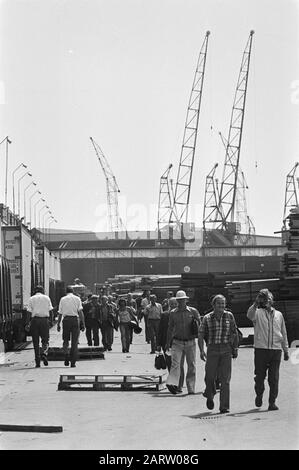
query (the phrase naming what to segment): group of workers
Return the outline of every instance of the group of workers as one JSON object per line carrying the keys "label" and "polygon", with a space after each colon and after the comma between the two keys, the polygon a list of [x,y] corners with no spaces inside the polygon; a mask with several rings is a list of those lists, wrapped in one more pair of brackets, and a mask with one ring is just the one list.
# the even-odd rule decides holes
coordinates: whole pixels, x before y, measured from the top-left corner
{"label": "group of workers", "polygon": [[[205,390],[202,395],[206,398],[206,405],[209,410],[214,409],[214,399],[218,386],[220,390],[220,413],[228,413],[230,406],[230,387],[232,360],[238,357],[239,334],[233,313],[226,308],[226,298],[220,294],[213,297],[211,304],[211,311],[201,317],[197,309],[188,305],[188,297],[184,291],[168,292],[167,298],[160,304],[155,295],[147,291],[136,301],[131,294],[120,298],[103,295],[99,297],[92,294],[84,303],[73,291],[73,287],[68,287],[66,294],[60,301],[58,311],[57,331],[60,331],[62,322],[63,330],[62,334],[65,359],[65,366],[75,367],[78,354],[78,341],[80,332],[85,330],[88,345],[99,346],[99,331],[101,331],[103,347],[108,351],[112,350],[114,331],[119,328],[121,334],[122,352],[129,352],[134,330],[140,332],[139,322],[144,318],[146,341],[151,344],[151,353],[164,354],[169,372],[166,385],[171,394],[181,393],[185,377],[184,364],[187,363],[186,382],[188,394],[195,394],[196,366],[196,339],[198,344],[201,360],[205,361]],[[283,315],[273,307],[274,302],[272,293],[267,289],[262,289],[253,304],[248,310],[247,315],[254,325],[254,376],[256,396],[255,401],[256,408],[263,405],[264,383],[267,373],[270,390],[268,410],[277,410],[276,399],[278,395],[279,372],[282,350],[286,361],[289,357],[287,335]],[[40,367],[41,359],[46,367],[48,363],[47,355],[49,343],[49,316],[53,308],[49,297],[44,295],[42,286],[37,286],[35,295],[30,298],[28,310],[31,314],[30,327],[34,347],[36,367]],[[39,337],[42,344],[40,352]]]}

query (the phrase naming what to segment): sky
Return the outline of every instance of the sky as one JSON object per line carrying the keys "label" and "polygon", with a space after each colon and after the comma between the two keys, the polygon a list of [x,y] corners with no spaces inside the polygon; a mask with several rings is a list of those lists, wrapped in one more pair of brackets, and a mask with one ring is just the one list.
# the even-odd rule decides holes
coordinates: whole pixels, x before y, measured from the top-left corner
{"label": "sky", "polygon": [[[172,178],[176,180],[188,102],[198,55],[207,30],[211,31],[208,51],[191,191],[189,220],[202,227],[205,177],[217,161],[220,181],[225,155],[218,131],[227,136],[234,94],[243,52],[251,29],[255,30],[251,59],[240,163],[248,184],[247,201],[248,211],[258,234],[272,235],[282,227],[286,175],[299,159],[299,51],[298,42],[299,20],[299,2],[293,0],[44,0],[1,0],[0,8],[0,141],[8,135],[11,140],[8,157],[8,205],[12,207],[12,173],[22,161],[26,165],[57,222],[52,228],[100,231],[107,229],[107,210],[105,178],[90,141],[90,135],[100,145],[113,171],[120,189],[120,209],[123,220],[129,230],[156,229],[160,177],[171,162],[174,166]],[[5,201],[5,144],[0,145],[0,201]],[[27,176],[20,181],[21,207],[25,188],[32,180]],[[27,204],[35,189],[33,185],[26,190]],[[24,174],[20,168],[15,174],[15,192],[18,179]],[[39,201],[36,194],[31,202]]]}

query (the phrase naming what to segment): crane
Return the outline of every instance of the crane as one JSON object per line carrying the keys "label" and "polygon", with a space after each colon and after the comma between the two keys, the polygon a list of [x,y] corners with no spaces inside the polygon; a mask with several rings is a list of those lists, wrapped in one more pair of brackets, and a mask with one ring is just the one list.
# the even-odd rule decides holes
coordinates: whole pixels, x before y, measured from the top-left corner
{"label": "crane", "polygon": [[90,137],[93,146],[105,176],[106,180],[107,199],[108,211],[108,222],[109,230],[112,232],[123,230],[126,230],[122,221],[119,215],[118,202],[118,195],[120,192],[116,179],[106,158],[100,146],[96,143],[92,137]]}
{"label": "crane", "polygon": [[218,224],[217,229],[225,231],[229,230],[233,227],[237,228],[235,217],[236,215],[236,201],[239,173],[239,165],[244,119],[248,80],[252,43],[254,31],[250,31],[250,33],[243,55],[235,93],[231,117],[228,138],[226,144],[226,150],[224,167],[222,181],[220,187],[219,193],[218,210],[213,221],[214,226]]}
{"label": "crane", "polygon": [[292,169],[287,175],[286,180],[285,197],[283,217],[283,230],[286,230],[286,221],[288,214],[291,208],[298,207],[298,198],[297,194],[295,177],[297,168],[299,164],[299,162],[296,162],[296,163]]}
{"label": "crane", "polygon": [[173,165],[169,164],[168,168],[165,171],[160,178],[159,198],[158,207],[158,221],[157,225],[158,229],[158,233],[165,226],[169,223],[170,212],[172,208],[172,203],[171,184],[169,178],[169,174]]}
{"label": "crane", "polygon": [[187,221],[191,187],[194,159],[198,130],[199,118],[201,103],[204,78],[207,52],[208,42],[210,32],[207,31],[201,48],[197,64],[188,106],[182,145],[176,183],[175,187],[173,204],[170,212],[169,223],[171,224],[176,223],[179,229],[182,223]]}
{"label": "crane", "polygon": [[205,187],[204,206],[203,219],[203,223],[204,241],[208,243],[207,236],[207,224],[212,220],[214,220],[213,216],[219,211],[218,203],[217,184],[215,177],[215,173],[218,166],[217,162],[206,177]]}

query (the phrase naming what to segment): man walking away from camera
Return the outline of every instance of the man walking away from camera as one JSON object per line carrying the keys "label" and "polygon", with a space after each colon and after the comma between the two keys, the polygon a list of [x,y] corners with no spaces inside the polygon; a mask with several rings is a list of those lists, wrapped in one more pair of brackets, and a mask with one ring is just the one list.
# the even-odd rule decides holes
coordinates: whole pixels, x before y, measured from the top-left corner
{"label": "man walking away from camera", "polygon": [[[63,318],[62,322],[63,328],[62,336],[63,340],[63,347],[65,358],[65,366],[69,366],[69,361],[71,361],[71,366],[75,368],[78,354],[78,342],[80,331],[85,331],[85,325],[83,312],[81,299],[72,292],[74,292],[72,287],[68,286],[66,290],[66,295],[60,299],[58,313],[59,313],[57,325],[57,331],[59,332],[61,328],[60,325],[62,317]],[[70,356],[69,353],[69,342],[71,339],[71,345]]]}
{"label": "man walking away from camera", "polygon": [[[40,285],[35,288],[35,294],[31,297],[30,297],[27,310],[31,313],[31,324],[30,329],[34,348],[36,368],[40,367],[40,359],[42,358],[44,365],[48,366],[47,354],[48,356],[49,338],[49,324],[50,312],[52,312],[53,308],[50,298],[44,294],[44,288]],[[42,352],[40,355],[40,339],[41,337]]]}
{"label": "man walking away from camera", "polygon": [[[232,362],[232,357],[237,359],[238,353],[238,336],[237,329],[234,317],[232,313],[225,309],[226,305],[226,300],[223,295],[219,294],[212,299],[213,312],[204,315],[199,331],[199,346],[201,360],[206,361],[205,372],[205,382],[206,386],[205,395],[207,399],[207,408],[211,411],[214,407],[214,396],[216,392],[215,383],[217,376],[220,382],[220,413],[225,413],[229,412],[230,402],[230,386]],[[207,346],[207,354],[204,350],[204,340],[206,340]]]}
{"label": "man walking away from camera", "polygon": [[282,313],[273,307],[274,302],[272,293],[267,289],[261,289],[253,305],[248,309],[247,316],[253,323],[254,327],[254,371],[255,391],[256,395],[255,402],[256,407],[261,407],[263,401],[264,381],[268,370],[268,381],[270,390],[268,411],[279,410],[275,402],[278,396],[279,372],[282,350],[284,351],[284,360],[289,360],[287,334],[284,319]]}
{"label": "man walking away from camera", "polygon": [[183,290],[178,290],[175,298],[178,304],[177,308],[170,312],[166,347],[167,351],[171,347],[171,369],[166,384],[167,387],[172,394],[179,393],[179,386],[181,374],[181,363],[183,354],[185,354],[187,365],[186,383],[188,394],[195,394],[196,366],[196,346],[195,339],[198,338],[198,332],[194,330],[194,323],[197,330],[200,324],[199,312],[195,308],[187,306],[187,301],[189,298]]}

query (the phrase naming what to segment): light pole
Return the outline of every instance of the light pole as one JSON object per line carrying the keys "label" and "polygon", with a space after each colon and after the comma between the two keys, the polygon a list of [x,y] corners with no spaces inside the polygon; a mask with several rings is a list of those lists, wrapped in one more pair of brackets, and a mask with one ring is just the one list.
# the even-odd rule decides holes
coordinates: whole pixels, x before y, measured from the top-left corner
{"label": "light pole", "polygon": [[46,202],[45,199],[41,198],[35,203],[34,208],[34,225],[35,229],[37,228],[36,225],[37,225],[36,222],[36,206],[41,202]]}
{"label": "light pole", "polygon": [[32,207],[31,202],[34,196],[37,194],[41,195],[41,192],[38,190],[37,190],[30,196],[29,201],[30,213],[29,215],[30,225],[32,225],[32,217],[31,219],[32,211]]}
{"label": "light pole", "polygon": [[50,207],[45,204],[39,211],[39,231],[41,231],[41,212],[45,209],[50,209],[48,208]]}
{"label": "light pole", "polygon": [[49,223],[48,227],[49,235],[49,241],[50,239],[50,229],[51,225],[55,222],[56,223],[58,223],[56,219],[52,216],[51,219],[52,219]]}
{"label": "light pole", "polygon": [[29,187],[33,185],[34,186],[36,186],[36,184],[33,180],[24,190],[24,195],[23,193],[24,201],[24,223],[26,223],[26,195],[25,197],[26,192],[29,188]]}
{"label": "light pole", "polygon": [[29,172],[27,172],[23,174],[18,180],[18,215],[20,218],[20,183],[23,178],[27,175],[31,177],[32,177],[32,174]]}
{"label": "light pole", "polygon": [[22,167],[27,168],[27,167],[28,166],[23,163],[21,163],[12,173],[13,189],[13,212],[15,215],[15,192],[14,177],[15,173]]}
{"label": "light pole", "polygon": [[7,186],[8,168],[8,145],[12,143],[12,142],[7,135],[0,143],[0,146],[5,140],[6,142],[6,162],[5,179],[5,206],[7,206]]}
{"label": "light pole", "polygon": [[45,223],[45,244],[47,241],[47,233],[49,229],[49,223],[48,226],[48,230],[47,227],[47,223],[50,219],[54,219],[54,217],[50,211],[47,213],[51,214],[46,218]]}
{"label": "light pole", "polygon": [[[43,231],[45,231],[46,227],[46,222],[48,219],[50,214],[50,216],[52,216],[52,212],[49,210],[43,215],[42,219],[42,223]],[[48,218],[46,220],[46,217],[48,214]]]}

